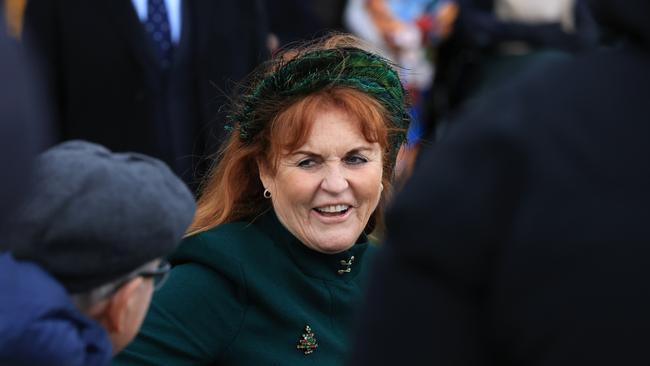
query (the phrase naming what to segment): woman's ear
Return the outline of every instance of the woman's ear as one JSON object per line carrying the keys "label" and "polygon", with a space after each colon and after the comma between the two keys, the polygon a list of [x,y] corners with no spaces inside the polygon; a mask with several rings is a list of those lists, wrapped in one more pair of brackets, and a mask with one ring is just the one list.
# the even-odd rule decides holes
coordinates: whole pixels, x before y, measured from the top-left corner
{"label": "woman's ear", "polygon": [[272,191],[272,187],[271,187],[273,180],[273,179],[266,164],[263,162],[257,159],[257,163],[259,174],[260,179],[265,190],[266,189]]}

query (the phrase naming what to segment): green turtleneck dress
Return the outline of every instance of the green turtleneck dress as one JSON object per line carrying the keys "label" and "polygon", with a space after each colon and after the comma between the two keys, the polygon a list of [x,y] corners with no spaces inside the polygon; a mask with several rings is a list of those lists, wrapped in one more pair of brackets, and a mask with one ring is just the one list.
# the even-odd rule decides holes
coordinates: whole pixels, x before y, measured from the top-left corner
{"label": "green turtleneck dress", "polygon": [[372,254],[375,250],[364,235],[351,249],[341,253],[329,255],[310,250],[289,233],[279,222],[273,212],[268,212],[252,222],[236,222],[222,225],[185,239],[179,248],[170,258],[173,268],[165,286],[154,294],[151,306],[138,336],[114,361],[114,365],[329,365],[342,365],[350,346],[349,337],[360,302]]}

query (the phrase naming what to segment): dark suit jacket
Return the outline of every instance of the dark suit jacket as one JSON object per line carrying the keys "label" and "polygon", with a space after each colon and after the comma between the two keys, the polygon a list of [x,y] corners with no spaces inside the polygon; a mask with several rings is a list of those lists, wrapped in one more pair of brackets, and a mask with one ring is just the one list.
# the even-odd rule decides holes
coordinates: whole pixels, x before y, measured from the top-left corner
{"label": "dark suit jacket", "polygon": [[[0,183],[0,230],[6,219],[10,217],[30,187],[31,176],[30,171],[36,154],[49,142],[46,117],[39,89],[35,82],[31,60],[27,57],[18,43],[7,34],[2,9],[0,9],[0,165],[3,171]],[[5,247],[0,242],[0,251]]]}
{"label": "dark suit jacket", "polygon": [[[112,149],[137,151],[162,158],[173,166],[179,152],[201,156],[215,151],[223,135],[224,114],[218,111],[226,99],[224,95],[234,83],[249,73],[265,56],[266,23],[259,0],[183,0],[183,30],[171,73],[170,87],[165,87],[155,55],[130,0],[29,0],[25,16],[26,38],[41,54],[44,67],[51,82],[51,92],[58,110],[57,116],[61,131],[61,139],[82,138],[103,144]],[[173,127],[160,129],[168,123]],[[167,117],[171,122],[160,122]]]}
{"label": "dark suit jacket", "polygon": [[[438,145],[425,151],[403,193],[398,195],[387,219],[388,238],[372,280],[363,322],[359,328],[352,365],[632,365],[650,365],[650,265],[650,126],[647,107],[650,100],[650,53],[647,42],[650,31],[640,38],[641,33],[616,48],[597,51],[532,71],[513,84],[470,107]],[[650,12],[650,3],[641,0],[627,2],[609,1],[610,5],[628,16],[618,25],[639,25],[637,31],[650,30],[646,20]]]}

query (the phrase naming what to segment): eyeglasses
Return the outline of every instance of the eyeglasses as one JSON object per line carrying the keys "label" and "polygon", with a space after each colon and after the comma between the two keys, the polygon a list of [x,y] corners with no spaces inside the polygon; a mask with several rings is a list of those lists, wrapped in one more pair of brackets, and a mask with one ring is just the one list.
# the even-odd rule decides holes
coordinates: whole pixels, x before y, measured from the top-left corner
{"label": "eyeglasses", "polygon": [[91,298],[88,303],[93,304],[99,301],[110,297],[118,291],[127,283],[135,278],[140,277],[153,279],[154,291],[160,289],[165,282],[171,269],[171,265],[167,261],[161,260],[157,268],[152,270],[146,269],[135,271],[119,280],[96,289],[90,294]]}
{"label": "eyeglasses", "polygon": [[154,291],[160,289],[166,281],[168,277],[169,273],[171,269],[171,265],[167,261],[161,260],[161,261],[157,269],[151,270],[143,270],[137,273],[136,273],[135,277],[140,276],[146,278],[152,278],[154,283]]}

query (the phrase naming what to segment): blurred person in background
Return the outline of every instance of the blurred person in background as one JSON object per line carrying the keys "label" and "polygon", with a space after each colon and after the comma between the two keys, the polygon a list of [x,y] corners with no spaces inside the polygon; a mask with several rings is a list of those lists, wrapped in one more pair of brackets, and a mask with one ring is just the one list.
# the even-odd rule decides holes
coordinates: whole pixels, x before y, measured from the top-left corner
{"label": "blurred person in background", "polygon": [[268,14],[270,35],[269,50],[273,52],[294,42],[302,42],[319,38],[326,33],[334,31],[343,31],[342,16],[345,0],[312,0],[308,1],[298,0],[265,0]]}
{"label": "blurred person in background", "polygon": [[375,46],[402,68],[401,74],[412,95],[426,91],[431,85],[433,74],[433,66],[427,53],[429,40],[436,42],[439,38],[445,38],[449,32],[449,27],[454,20],[457,12],[457,7],[455,1],[437,0],[350,0],[347,6],[345,16],[346,25],[351,31]]}
{"label": "blurred person in background", "polygon": [[366,235],[383,225],[383,209],[390,196],[396,153],[404,139],[408,121],[403,88],[397,73],[386,60],[361,48],[358,40],[350,36],[336,35],[278,54],[258,71],[232,109],[232,132],[219,161],[204,184],[196,216],[186,239],[170,258],[173,268],[167,285],[154,296],[151,309],[137,338],[116,360],[117,365],[341,365],[349,351],[349,333],[356,316],[374,250]]}
{"label": "blurred person in background", "polygon": [[650,342],[650,265],[650,225],[650,154],[648,112],[650,88],[650,5],[647,1],[592,0],[592,9],[597,20],[625,37],[614,47],[592,50],[572,58],[549,60],[513,77],[513,81],[468,104],[434,148],[423,151],[415,171],[402,193],[397,196],[387,218],[387,240],[378,256],[350,365],[404,364],[427,365],[549,365],[650,365],[647,346]]}
{"label": "blurred person in background", "polygon": [[598,29],[584,0],[559,0],[547,1],[525,0],[458,0],[460,11],[454,24],[450,37],[439,45],[435,58],[436,72],[434,82],[423,113],[423,138],[430,143],[441,137],[447,122],[460,111],[466,102],[507,82],[537,63],[558,58],[568,58],[572,55],[596,47]]}
{"label": "blurred person in background", "polygon": [[268,13],[270,37],[269,50],[274,52],[292,42],[309,40],[315,38],[319,32],[324,31],[324,25],[320,20],[312,5],[312,1],[292,0],[266,0],[266,8]]}
{"label": "blurred person in background", "polygon": [[347,4],[345,15],[345,23],[350,30],[370,43],[398,65],[400,73],[409,94],[411,107],[410,112],[412,119],[407,136],[408,143],[401,151],[398,159],[397,174],[400,181],[408,176],[414,162],[417,151],[417,144],[423,134],[422,112],[427,109],[428,94],[434,77],[433,52],[435,46],[448,37],[458,12],[457,2],[450,0],[350,0]]}
{"label": "blurred person in background", "polygon": [[225,116],[219,109],[227,99],[231,83],[244,77],[266,56],[267,20],[260,0],[189,1],[183,0],[105,0],[95,1],[29,0],[25,12],[24,38],[40,57],[43,70],[48,77],[50,94],[56,111],[55,116],[61,140],[82,139],[100,143],[112,150],[141,152],[163,160],[190,185],[194,186],[205,165],[198,157],[205,157],[208,151],[216,151],[224,137],[223,130]]}
{"label": "blurred person in background", "polygon": [[33,189],[19,208],[12,213],[7,232],[3,237],[0,248],[0,365],[100,366],[109,364],[111,357],[134,337],[145,315],[155,284],[160,284],[170,267],[160,260],[175,248],[193,216],[195,206],[192,194],[163,162],[138,154],[114,154],[101,146],[81,141],[71,141],[54,147],[41,154],[35,162]]}
{"label": "blurred person in background", "polygon": [[0,190],[0,234],[4,227],[3,223],[13,212],[30,187],[30,173],[33,160],[41,148],[47,143],[46,134],[45,114],[43,110],[43,105],[38,97],[38,87],[29,66],[29,61],[19,44],[8,34],[8,29],[4,20],[2,9],[0,7],[0,81],[0,138],[0,164],[3,168]]}

